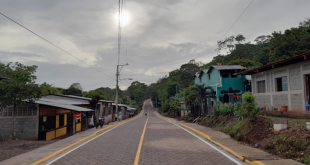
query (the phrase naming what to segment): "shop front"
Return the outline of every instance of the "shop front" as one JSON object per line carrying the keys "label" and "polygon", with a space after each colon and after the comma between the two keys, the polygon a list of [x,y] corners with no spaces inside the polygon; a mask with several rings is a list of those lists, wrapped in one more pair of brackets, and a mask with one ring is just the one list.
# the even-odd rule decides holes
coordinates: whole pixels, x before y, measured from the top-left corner
{"label": "shop front", "polygon": [[72,135],[76,133],[81,131],[82,123],[82,114],[92,110],[80,107],[69,105],[60,104],[42,101],[36,101],[37,104],[39,104],[39,136],[38,140],[46,140],[46,141],[60,137],[66,135]]}

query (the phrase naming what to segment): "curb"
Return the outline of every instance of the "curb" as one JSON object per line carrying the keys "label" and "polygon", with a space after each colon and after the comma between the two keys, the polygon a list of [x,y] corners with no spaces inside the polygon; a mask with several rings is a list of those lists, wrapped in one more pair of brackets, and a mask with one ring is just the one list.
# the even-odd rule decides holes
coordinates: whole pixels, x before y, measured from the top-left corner
{"label": "curb", "polygon": [[265,164],[259,161],[250,161],[246,159],[242,156],[234,151],[222,145],[222,144],[215,141],[209,136],[193,128],[183,124],[177,122],[165,117],[162,117],[158,112],[154,113],[159,117],[165,120],[167,120],[176,124],[180,125],[180,126],[185,128],[195,133],[211,142],[216,145],[220,147],[226,151],[233,155],[239,159],[251,165],[265,165]]}
{"label": "curb", "polygon": [[74,147],[94,137],[114,127],[118,125],[120,125],[129,121],[131,121],[138,118],[139,117],[141,116],[136,116],[138,117],[135,117],[130,120],[125,120],[120,122],[115,125],[112,125],[95,132],[91,135],[85,138],[70,145],[55,152],[35,162],[30,165],[38,165],[45,162],[54,157]]}

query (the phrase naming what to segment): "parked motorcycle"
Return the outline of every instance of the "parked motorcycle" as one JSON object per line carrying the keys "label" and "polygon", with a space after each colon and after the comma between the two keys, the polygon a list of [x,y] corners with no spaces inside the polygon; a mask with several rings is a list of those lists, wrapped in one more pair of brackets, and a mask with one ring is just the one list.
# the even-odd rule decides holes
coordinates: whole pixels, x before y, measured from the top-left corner
{"label": "parked motorcycle", "polygon": [[103,127],[105,120],[104,116],[100,116],[102,117],[99,117],[99,121],[97,125],[96,126],[96,130],[100,124],[101,129]]}

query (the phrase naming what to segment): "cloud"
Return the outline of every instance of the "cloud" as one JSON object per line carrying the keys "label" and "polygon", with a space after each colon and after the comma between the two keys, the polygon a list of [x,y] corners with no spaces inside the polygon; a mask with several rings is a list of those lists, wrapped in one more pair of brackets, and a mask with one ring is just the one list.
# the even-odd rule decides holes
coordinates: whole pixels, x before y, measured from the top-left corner
{"label": "cloud", "polygon": [[[112,0],[98,1],[66,0],[43,1],[37,0],[0,1],[0,11],[82,60],[85,64],[58,49],[5,18],[0,15],[0,62],[4,63],[17,61],[30,65],[38,65],[37,77],[39,83],[45,82],[52,83],[56,86],[67,88],[74,82],[80,82],[87,90],[103,86],[115,86],[115,74],[118,61],[118,28],[115,16],[118,11],[118,2]],[[124,5],[129,17],[129,23],[122,28],[122,36],[120,64],[129,63],[130,65],[123,68],[121,74],[121,78],[132,78],[147,83],[155,82],[161,77],[192,59],[198,61],[209,62],[215,54],[216,42],[221,39],[223,35],[251,1],[237,0],[231,1],[221,0],[215,1],[193,0],[150,0],[146,1],[136,0],[126,0]],[[306,17],[309,17],[308,6],[310,6],[310,1],[306,0],[293,1],[285,0],[280,2],[261,0],[253,3],[237,22],[227,35],[243,34],[249,41],[253,41],[257,36],[289,28],[295,26]],[[120,85],[124,88],[132,82],[123,80]]]}

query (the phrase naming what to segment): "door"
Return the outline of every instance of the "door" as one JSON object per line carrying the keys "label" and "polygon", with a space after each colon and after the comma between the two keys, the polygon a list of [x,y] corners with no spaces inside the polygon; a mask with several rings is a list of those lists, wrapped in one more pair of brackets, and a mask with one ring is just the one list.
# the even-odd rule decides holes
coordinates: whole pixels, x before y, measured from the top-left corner
{"label": "door", "polygon": [[67,133],[68,135],[72,135],[73,133],[73,114],[67,114]]}

